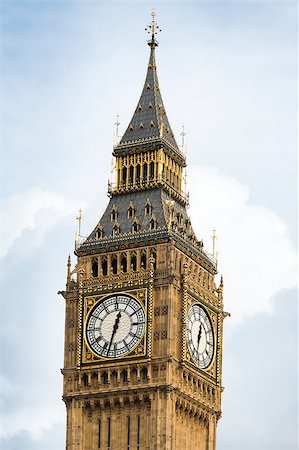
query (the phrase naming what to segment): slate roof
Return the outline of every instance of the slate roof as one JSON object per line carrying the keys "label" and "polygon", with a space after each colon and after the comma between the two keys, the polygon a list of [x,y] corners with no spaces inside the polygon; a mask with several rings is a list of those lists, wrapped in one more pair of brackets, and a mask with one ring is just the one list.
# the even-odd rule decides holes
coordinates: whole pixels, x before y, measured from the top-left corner
{"label": "slate roof", "polygon": [[[215,264],[203,249],[203,243],[198,241],[192,228],[185,206],[170,195],[162,187],[158,187],[132,192],[113,194],[105,211],[97,225],[87,239],[76,244],[76,255],[95,254],[101,251],[106,251],[123,248],[129,245],[146,245],[152,242],[158,242],[162,240],[175,239],[179,246],[200,257],[215,271]],[[155,48],[158,44],[153,35],[149,43],[151,50],[145,84],[139,102],[127,129],[120,142],[114,149],[114,155],[130,152],[139,151],[140,147],[150,147],[158,145],[168,146],[184,163],[185,159],[178,147],[171,129],[169,123],[163,103],[159,86],[155,58]],[[129,207],[133,208],[132,217],[128,213]],[[114,226],[118,227],[118,234],[113,233]],[[150,213],[146,213],[145,209],[148,204],[150,208]],[[151,220],[155,221],[154,230],[150,225]],[[137,224],[137,230],[133,228],[133,223]],[[115,215],[111,215],[114,210]]]}
{"label": "slate roof", "polygon": [[129,145],[136,144],[141,145],[158,140],[162,144],[168,145],[181,156],[182,155],[179,149],[169,123],[161,94],[158,80],[155,56],[155,49],[157,42],[150,41],[149,44],[151,48],[146,78],[140,98],[132,118],[120,142],[114,150],[115,154],[121,154],[123,149]]}
{"label": "slate roof", "polygon": [[[190,219],[184,206],[170,196],[166,191],[160,188],[143,191],[133,192],[125,194],[112,196],[107,206],[105,211],[97,225],[87,239],[80,245],[76,249],[76,255],[95,253],[103,249],[108,250],[116,247],[125,246],[132,244],[146,245],[149,241],[173,238],[182,246],[206,261],[209,266],[214,267],[214,263],[203,249],[202,243],[198,241],[191,225]],[[155,230],[150,230],[150,221],[153,217],[156,222],[156,226]],[[113,237],[113,227],[117,224],[119,227],[119,234]],[[138,232],[132,232],[132,226],[135,220],[138,224]],[[147,204],[151,205],[151,211],[149,215],[144,212]],[[133,217],[129,217],[128,209],[133,206],[134,212]],[[97,238],[97,231],[100,229],[103,233],[102,238]],[[112,218],[112,211],[116,212],[116,219]]]}

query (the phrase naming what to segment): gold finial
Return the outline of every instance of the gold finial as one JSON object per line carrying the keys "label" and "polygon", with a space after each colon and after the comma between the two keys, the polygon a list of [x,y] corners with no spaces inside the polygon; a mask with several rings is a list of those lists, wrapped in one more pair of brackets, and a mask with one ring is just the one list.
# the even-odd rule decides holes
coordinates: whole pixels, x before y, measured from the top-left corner
{"label": "gold finial", "polygon": [[80,207],[78,216],[76,216],[76,220],[78,220],[78,238],[81,234],[81,228],[82,214],[82,210]]}
{"label": "gold finial", "polygon": [[185,142],[185,135],[186,137],[185,127],[186,126],[182,125],[182,132],[180,134],[182,137],[182,141],[181,146],[183,149]]}
{"label": "gold finial", "polygon": [[157,24],[155,20],[156,12],[154,8],[151,13],[152,19],[151,23],[144,29],[149,33],[147,34],[151,34],[152,39],[149,41],[148,42],[148,43],[150,47],[154,47],[158,46],[158,42],[155,40],[155,36],[159,30],[160,31],[161,31],[160,27]]}
{"label": "gold finial", "polygon": [[68,257],[67,266],[67,278],[69,281],[71,274],[71,258],[69,253]]}
{"label": "gold finial", "polygon": [[153,9],[151,15],[152,15],[151,30],[153,36],[155,33],[155,28],[156,24],[155,19],[156,13],[155,9]]}
{"label": "gold finial", "polygon": [[118,136],[119,127],[120,123],[119,120],[119,116],[117,113],[117,118],[115,123],[116,129],[116,136]]}
{"label": "gold finial", "polygon": [[223,279],[223,275],[221,275],[220,282],[220,286],[218,287],[223,288],[224,284]]}
{"label": "gold finial", "polygon": [[212,234],[211,238],[213,243],[213,253],[212,251],[213,258],[215,261],[216,254],[215,249],[216,251],[216,242],[217,238],[216,231],[214,228]]}

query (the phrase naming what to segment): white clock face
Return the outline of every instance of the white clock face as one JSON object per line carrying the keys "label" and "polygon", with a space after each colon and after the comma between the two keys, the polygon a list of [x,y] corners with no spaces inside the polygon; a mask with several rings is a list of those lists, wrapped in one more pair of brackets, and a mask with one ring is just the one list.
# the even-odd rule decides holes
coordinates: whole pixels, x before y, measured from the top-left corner
{"label": "white clock face", "polygon": [[190,353],[196,365],[200,368],[204,368],[208,367],[212,360],[214,351],[214,336],[210,318],[204,309],[200,305],[196,304],[189,309],[186,326],[187,340]]}
{"label": "white clock face", "polygon": [[139,302],[132,297],[121,294],[111,296],[105,299],[94,306],[89,315],[86,323],[85,336],[90,348],[99,356],[107,358],[118,358],[126,355],[132,351],[138,344],[141,340],[145,331],[145,313],[143,308]]}

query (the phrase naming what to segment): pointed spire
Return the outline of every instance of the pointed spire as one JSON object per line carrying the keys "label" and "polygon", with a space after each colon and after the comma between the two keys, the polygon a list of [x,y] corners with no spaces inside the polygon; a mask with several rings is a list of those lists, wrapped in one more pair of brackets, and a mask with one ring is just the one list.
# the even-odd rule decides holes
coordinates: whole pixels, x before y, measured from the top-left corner
{"label": "pointed spire", "polygon": [[169,123],[163,102],[158,81],[157,70],[155,56],[155,48],[159,45],[155,36],[160,29],[155,21],[155,10],[152,13],[152,22],[146,29],[151,35],[151,40],[147,41],[150,48],[150,54],[144,86],[134,114],[119,144],[115,149],[115,153],[121,153],[123,148],[134,145],[158,143],[163,143],[167,145],[184,159],[177,144]]}

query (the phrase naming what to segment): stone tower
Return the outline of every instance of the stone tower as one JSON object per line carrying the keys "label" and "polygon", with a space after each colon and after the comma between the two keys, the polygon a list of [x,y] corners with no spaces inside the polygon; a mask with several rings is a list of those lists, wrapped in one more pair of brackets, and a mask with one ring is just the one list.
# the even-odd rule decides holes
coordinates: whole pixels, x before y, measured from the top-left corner
{"label": "stone tower", "polygon": [[157,26],[153,15],[151,26],[150,54],[144,86],[135,111],[126,131],[113,150],[115,161],[115,181],[109,184],[110,201],[102,217],[88,238],[76,243],[77,264],[72,271],[69,258],[66,290],[62,292],[66,302],[64,366],[62,371],[64,379],[63,397],[67,413],[66,450],[214,450],[216,445],[216,426],[221,414],[222,325],[224,316],[222,297],[223,283],[215,287],[216,263],[197,239],[186,211],[188,199],[182,188],[185,166],[185,156],[177,144],[165,111],[158,82],[155,52],[158,43],[155,38]]}

